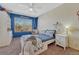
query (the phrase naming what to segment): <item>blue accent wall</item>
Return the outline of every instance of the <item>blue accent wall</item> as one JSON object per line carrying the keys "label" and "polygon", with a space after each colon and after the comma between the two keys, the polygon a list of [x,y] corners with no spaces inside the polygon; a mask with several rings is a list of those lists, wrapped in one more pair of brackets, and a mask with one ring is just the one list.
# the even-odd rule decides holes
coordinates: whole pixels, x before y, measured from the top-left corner
{"label": "blue accent wall", "polygon": [[14,29],[14,17],[22,17],[27,18],[32,20],[32,29],[37,29],[38,25],[38,17],[33,17],[21,15],[10,13],[9,13],[11,20],[11,28],[13,35],[13,37],[19,37],[23,35],[33,34],[31,33],[33,32],[15,32]]}

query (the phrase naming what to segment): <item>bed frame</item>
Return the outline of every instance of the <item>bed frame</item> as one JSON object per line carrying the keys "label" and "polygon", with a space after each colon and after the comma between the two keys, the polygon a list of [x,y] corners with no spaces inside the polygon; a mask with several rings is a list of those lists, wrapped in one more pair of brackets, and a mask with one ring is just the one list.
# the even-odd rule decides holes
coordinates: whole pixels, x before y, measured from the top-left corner
{"label": "bed frame", "polygon": [[[48,44],[50,44],[54,42],[55,40],[56,39],[53,39],[46,41],[42,43],[43,45],[42,49],[39,50],[34,53],[34,55],[37,55],[47,50],[48,48]],[[23,46],[25,40],[23,39],[21,39],[21,48],[24,48],[24,44]],[[22,53],[28,53],[26,51],[22,52],[23,49],[21,49],[21,51],[20,55],[24,54]]]}
{"label": "bed frame", "polygon": [[47,50],[48,49],[48,45],[56,41],[54,40],[56,39],[53,39],[43,42],[43,48],[42,49],[37,51],[36,53],[35,51],[35,55],[38,55],[43,52]]}

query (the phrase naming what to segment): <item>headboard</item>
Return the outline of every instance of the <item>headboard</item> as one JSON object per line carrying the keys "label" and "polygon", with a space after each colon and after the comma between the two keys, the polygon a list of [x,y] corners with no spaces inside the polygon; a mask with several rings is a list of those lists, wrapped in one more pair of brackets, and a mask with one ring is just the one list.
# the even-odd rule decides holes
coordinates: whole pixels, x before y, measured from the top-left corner
{"label": "headboard", "polygon": [[43,30],[38,33],[40,33],[50,35],[54,37],[55,39],[56,30]]}

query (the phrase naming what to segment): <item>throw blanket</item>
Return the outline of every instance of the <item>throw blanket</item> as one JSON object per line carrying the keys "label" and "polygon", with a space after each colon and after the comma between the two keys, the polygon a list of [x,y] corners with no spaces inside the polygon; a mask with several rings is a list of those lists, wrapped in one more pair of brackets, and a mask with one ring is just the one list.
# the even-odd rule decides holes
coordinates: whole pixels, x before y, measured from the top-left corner
{"label": "throw blanket", "polygon": [[27,39],[25,40],[24,38],[24,43],[23,50],[23,54],[30,54],[31,55],[35,53],[33,52],[35,52],[42,48],[42,41],[38,38],[34,37],[36,36],[32,36]]}

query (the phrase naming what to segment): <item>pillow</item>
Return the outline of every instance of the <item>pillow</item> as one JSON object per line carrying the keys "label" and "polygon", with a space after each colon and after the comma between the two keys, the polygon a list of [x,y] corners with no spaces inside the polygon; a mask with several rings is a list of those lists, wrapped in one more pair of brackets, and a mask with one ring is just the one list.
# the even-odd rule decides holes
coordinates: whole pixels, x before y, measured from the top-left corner
{"label": "pillow", "polygon": [[54,33],[55,35],[55,30],[44,30],[40,31],[40,34],[50,35],[48,36],[53,37]]}
{"label": "pillow", "polygon": [[53,37],[53,34],[56,32],[53,30],[47,30],[45,33],[45,34],[51,36],[49,37]]}
{"label": "pillow", "polygon": [[43,30],[38,33],[42,34],[45,34],[46,30]]}

